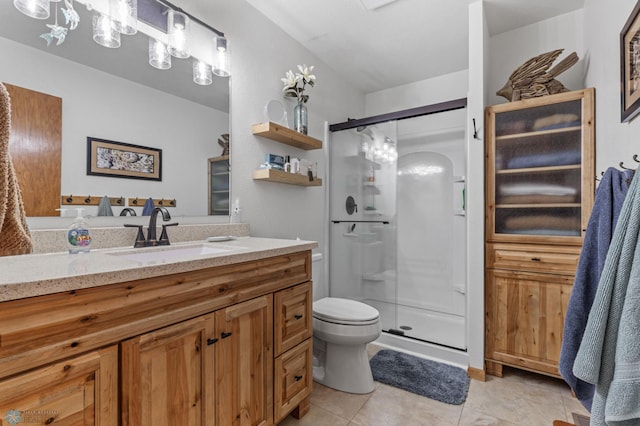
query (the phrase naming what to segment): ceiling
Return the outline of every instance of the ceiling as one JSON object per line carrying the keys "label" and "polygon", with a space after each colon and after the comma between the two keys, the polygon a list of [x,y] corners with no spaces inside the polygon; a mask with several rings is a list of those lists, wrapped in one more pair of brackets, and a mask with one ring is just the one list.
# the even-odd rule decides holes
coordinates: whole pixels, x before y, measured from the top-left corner
{"label": "ceiling", "polygon": [[[354,85],[367,93],[381,90],[461,70],[468,69],[468,5],[478,0],[245,0]],[[585,0],[484,0],[488,28],[491,35],[497,34],[582,8]]]}

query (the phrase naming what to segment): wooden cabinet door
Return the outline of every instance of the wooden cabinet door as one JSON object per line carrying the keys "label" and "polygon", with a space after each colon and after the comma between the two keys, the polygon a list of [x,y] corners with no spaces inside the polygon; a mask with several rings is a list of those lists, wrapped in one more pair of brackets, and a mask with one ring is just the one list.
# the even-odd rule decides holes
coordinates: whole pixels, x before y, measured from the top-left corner
{"label": "wooden cabinet door", "polygon": [[252,426],[273,424],[273,355],[272,351],[273,295],[265,295],[215,312],[216,337],[220,340],[216,343],[215,372],[217,393],[216,398],[216,426]]}
{"label": "wooden cabinet door", "polygon": [[0,425],[25,424],[41,424],[117,426],[118,422],[117,408],[118,364],[118,355],[117,346],[113,346],[99,350],[7,379],[0,381]]}
{"label": "wooden cabinet door", "polygon": [[214,340],[214,316],[210,314],[187,321],[136,337],[122,343],[122,425],[147,426],[212,426],[214,422],[214,379],[213,374]]}
{"label": "wooden cabinet door", "polygon": [[486,290],[486,356],[488,360],[542,372],[551,375],[560,376],[557,368],[561,346],[565,314],[574,277],[570,275],[559,275],[496,270],[489,270],[487,274]]}
{"label": "wooden cabinet door", "polygon": [[294,347],[303,341],[311,337],[313,332],[312,313],[312,285],[310,281],[275,293],[274,298],[274,337],[275,357]]}

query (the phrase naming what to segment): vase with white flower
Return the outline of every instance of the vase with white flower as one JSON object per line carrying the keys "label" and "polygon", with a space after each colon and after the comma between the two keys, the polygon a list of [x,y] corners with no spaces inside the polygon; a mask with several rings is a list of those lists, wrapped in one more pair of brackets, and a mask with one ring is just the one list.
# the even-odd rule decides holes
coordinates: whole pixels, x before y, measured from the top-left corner
{"label": "vase with white flower", "polygon": [[291,70],[287,71],[284,78],[281,79],[284,84],[283,90],[284,96],[296,98],[297,104],[294,108],[294,130],[307,135],[308,127],[307,108],[305,104],[310,97],[305,93],[307,86],[314,87],[316,77],[311,72],[315,66],[297,65],[298,71],[296,74]]}

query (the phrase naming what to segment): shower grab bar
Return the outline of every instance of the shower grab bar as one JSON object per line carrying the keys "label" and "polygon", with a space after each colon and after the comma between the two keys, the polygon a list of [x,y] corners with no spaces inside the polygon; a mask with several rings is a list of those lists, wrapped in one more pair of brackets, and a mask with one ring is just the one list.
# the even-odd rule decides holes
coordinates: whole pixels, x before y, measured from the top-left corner
{"label": "shower grab bar", "polygon": [[331,222],[335,224],[344,223],[374,223],[389,224],[389,221],[378,221],[360,220],[332,220]]}

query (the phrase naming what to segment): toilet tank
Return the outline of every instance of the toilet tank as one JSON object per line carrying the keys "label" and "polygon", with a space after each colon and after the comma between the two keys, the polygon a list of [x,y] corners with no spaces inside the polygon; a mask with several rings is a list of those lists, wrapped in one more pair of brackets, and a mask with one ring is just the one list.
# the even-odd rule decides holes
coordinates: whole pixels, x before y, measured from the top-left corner
{"label": "toilet tank", "polygon": [[312,270],[313,292],[313,300],[315,301],[323,298],[328,296],[328,285],[325,279],[325,271],[324,264],[325,262],[322,253],[312,253]]}

